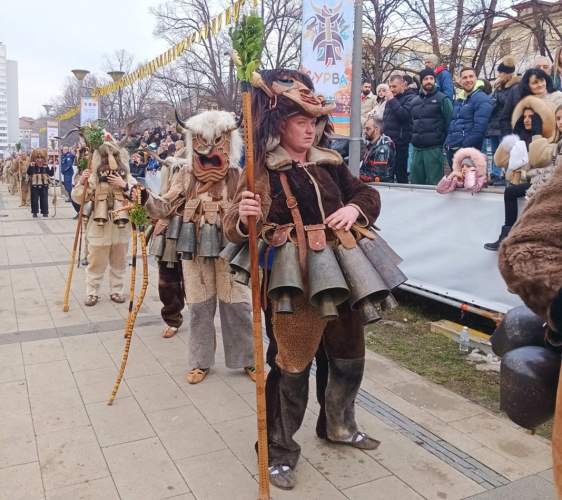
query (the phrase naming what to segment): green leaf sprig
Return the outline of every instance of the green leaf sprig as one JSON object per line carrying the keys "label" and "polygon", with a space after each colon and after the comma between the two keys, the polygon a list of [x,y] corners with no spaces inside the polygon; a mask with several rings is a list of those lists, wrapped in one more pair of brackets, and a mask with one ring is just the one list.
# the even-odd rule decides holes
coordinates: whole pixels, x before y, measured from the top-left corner
{"label": "green leaf sprig", "polygon": [[129,218],[131,223],[138,227],[143,227],[147,225],[150,219],[149,218],[147,210],[141,205],[135,202],[135,205],[130,209],[129,214]]}
{"label": "green leaf sprig", "polygon": [[84,157],[81,157],[78,161],[78,168],[79,172],[82,172],[87,169],[88,163],[88,159]]}
{"label": "green leaf sprig", "polygon": [[238,25],[230,30],[230,35],[235,53],[233,59],[237,68],[237,77],[240,81],[251,82],[253,72],[257,70],[260,64],[264,41],[264,26],[262,18],[253,12],[252,14],[244,16]]}
{"label": "green leaf sprig", "polygon": [[87,145],[92,151],[97,149],[103,144],[104,140],[104,129],[95,125],[89,124],[84,127],[83,132],[84,139]]}

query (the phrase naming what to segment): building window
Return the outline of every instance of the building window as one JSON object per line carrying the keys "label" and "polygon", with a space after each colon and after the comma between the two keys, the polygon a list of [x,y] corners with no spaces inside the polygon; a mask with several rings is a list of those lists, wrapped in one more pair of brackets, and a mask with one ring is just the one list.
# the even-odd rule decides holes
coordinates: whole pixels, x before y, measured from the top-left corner
{"label": "building window", "polygon": [[503,57],[507,55],[511,54],[512,45],[511,38],[506,38],[500,41],[500,56]]}

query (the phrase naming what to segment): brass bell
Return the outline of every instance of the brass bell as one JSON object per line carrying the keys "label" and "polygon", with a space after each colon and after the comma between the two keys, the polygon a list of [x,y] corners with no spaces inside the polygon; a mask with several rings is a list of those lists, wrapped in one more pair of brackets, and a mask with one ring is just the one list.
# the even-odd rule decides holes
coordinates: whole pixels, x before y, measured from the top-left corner
{"label": "brass bell", "polygon": [[124,228],[129,221],[128,213],[127,209],[119,210],[127,205],[124,202],[116,199],[114,202],[113,219],[113,223],[117,225],[118,228]]}
{"label": "brass bell", "polygon": [[192,222],[186,222],[182,224],[178,239],[177,240],[177,245],[176,249],[178,254],[182,254],[181,255],[182,260],[192,260],[196,250],[196,243],[195,224]]}
{"label": "brass bell", "polygon": [[149,254],[159,259],[161,258],[164,252],[165,242],[165,237],[162,233],[160,235],[152,237],[149,247]]}
{"label": "brass bell", "polygon": [[268,289],[268,298],[276,303],[276,313],[293,313],[294,311],[292,300],[294,296],[303,293],[304,289],[304,285],[299,264],[298,250],[295,244],[289,241],[282,246],[275,249]]}
{"label": "brass bell", "polygon": [[221,239],[218,226],[214,224],[209,224],[205,223],[200,227],[199,242],[197,249],[197,256],[205,258],[216,258],[219,256],[221,248]]}
{"label": "brass bell", "polygon": [[240,251],[243,245],[234,243],[228,242],[226,246],[222,249],[219,255],[219,258],[222,258],[225,262],[229,264]]}
{"label": "brass bell", "polygon": [[84,219],[89,219],[89,218],[92,213],[93,207],[93,202],[91,201],[89,201],[85,203],[82,210],[82,217],[86,218]]}
{"label": "brass bell", "polygon": [[165,245],[161,261],[166,263],[168,268],[173,268],[175,263],[178,262],[176,246],[178,240],[166,238]]}
{"label": "brass bell", "polygon": [[380,317],[376,311],[374,303],[382,301],[389,295],[390,291],[383,279],[360,248],[357,246],[348,250],[341,245],[336,248],[336,254],[339,262],[351,291],[350,304],[352,308],[361,312],[364,324],[371,323]]}
{"label": "brass bell", "polygon": [[358,244],[370,262],[377,272],[382,278],[388,289],[392,290],[407,281],[407,277],[397,266],[393,257],[385,250],[385,246],[378,243],[377,239],[371,240],[364,238],[359,240]]}
{"label": "brass bell", "polygon": [[[237,254],[230,262],[231,273],[233,273],[235,282],[245,285],[249,285],[250,275],[250,271],[251,265],[249,247],[247,243],[245,243]],[[258,239],[258,256],[261,254],[267,245],[263,239]]]}
{"label": "brass bell", "polygon": [[107,200],[98,200],[95,204],[93,218],[97,225],[101,226],[105,225],[108,221],[108,205]]}
{"label": "brass bell", "polygon": [[335,319],[338,317],[337,306],[343,303],[349,298],[350,292],[344,277],[334,253],[331,247],[327,247],[320,251],[309,251],[307,257],[308,280],[309,286],[309,300],[312,305],[319,308],[322,319]]}
{"label": "brass bell", "polygon": [[170,239],[175,239],[176,241],[179,237],[183,221],[183,217],[179,215],[176,215],[171,218],[166,233],[166,237]]}

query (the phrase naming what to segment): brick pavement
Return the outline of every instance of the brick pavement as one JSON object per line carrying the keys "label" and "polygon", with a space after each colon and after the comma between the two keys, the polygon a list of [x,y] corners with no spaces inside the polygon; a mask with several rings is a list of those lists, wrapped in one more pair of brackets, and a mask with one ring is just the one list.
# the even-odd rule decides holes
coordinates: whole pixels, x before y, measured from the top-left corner
{"label": "brick pavement", "polygon": [[[59,206],[56,218],[32,220],[27,209],[17,208],[17,200],[7,194],[6,185],[0,185],[0,446],[0,500],[67,500],[254,499],[257,491],[255,453],[255,405],[253,384],[240,372],[226,369],[219,344],[216,367],[202,384],[194,386],[185,383],[185,328],[171,340],[160,339],[159,303],[155,286],[155,268],[151,265],[151,285],[135,334],[126,376],[114,406],[105,405],[114,380],[123,345],[122,329],[128,306],[110,303],[106,289],[102,300],[95,308],[86,308],[83,269],[76,269],[70,313],[62,313],[62,293],[74,226],[70,205]],[[272,489],[274,499],[350,499],[389,500],[474,498],[480,500],[507,499],[554,499],[549,443],[526,433],[509,422],[373,353],[368,354],[364,384],[358,399],[359,424],[383,442],[378,450],[369,453],[319,442],[314,433],[316,406],[311,385],[310,407],[297,438],[304,450],[298,469],[298,487],[290,493]]]}

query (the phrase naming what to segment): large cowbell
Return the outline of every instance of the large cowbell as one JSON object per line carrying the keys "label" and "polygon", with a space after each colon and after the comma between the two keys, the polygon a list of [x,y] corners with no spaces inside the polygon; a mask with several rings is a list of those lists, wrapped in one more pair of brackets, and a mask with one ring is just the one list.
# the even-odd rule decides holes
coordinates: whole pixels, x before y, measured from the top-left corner
{"label": "large cowbell", "polygon": [[99,199],[95,203],[93,218],[97,225],[101,226],[105,225],[108,221],[108,214],[109,212],[107,199]]}
{"label": "large cowbell", "polygon": [[[234,281],[240,284],[249,285],[251,264],[250,259],[249,244],[244,244],[235,256],[230,261],[231,274],[234,274]],[[264,249],[266,245],[265,241],[262,239],[258,239],[258,255],[260,255]],[[228,246],[224,250],[225,253],[228,247]]]}
{"label": "large cowbell", "polygon": [[360,247],[346,248],[340,244],[336,249],[336,253],[342,269],[345,275],[351,291],[350,304],[352,309],[360,311],[362,318],[363,324],[368,324],[373,323],[381,319],[375,304],[383,300],[389,295],[390,291],[388,287],[382,278],[366,256]]}
{"label": "large cowbell", "polygon": [[337,306],[343,303],[349,298],[350,292],[344,277],[332,248],[329,246],[320,251],[309,250],[307,257],[308,280],[309,286],[309,300],[312,305],[318,308],[322,318],[330,320],[338,317]]}
{"label": "large cowbell", "polygon": [[205,258],[216,258],[219,256],[221,249],[221,236],[219,227],[215,224],[204,223],[200,228],[199,235],[199,241],[197,249],[197,256]]}
{"label": "large cowbell", "polygon": [[167,238],[176,240],[179,239],[180,234],[183,220],[183,217],[180,215],[176,215],[171,218],[166,231],[166,236]]}
{"label": "large cowbell", "polygon": [[82,217],[86,219],[87,220],[91,216],[93,208],[93,202],[91,201],[89,201],[85,203],[82,210]]}
{"label": "large cowbell", "polygon": [[153,236],[150,242],[149,249],[149,254],[159,259],[161,258],[164,252],[165,242],[165,236],[162,234],[155,236]]}
{"label": "large cowbell", "polygon": [[166,263],[168,265],[166,267],[171,269],[178,262],[177,253],[177,240],[166,237],[164,250],[161,259],[161,261]]}
{"label": "large cowbell", "polygon": [[236,256],[239,253],[243,246],[242,244],[236,244],[229,241],[220,252],[219,257],[223,259],[226,263],[230,265],[230,263]]}
{"label": "large cowbell", "polygon": [[392,290],[407,281],[407,276],[396,266],[396,258],[387,251],[388,246],[383,243],[381,238],[377,237],[373,240],[365,238],[358,241],[359,246],[377,272],[382,278],[388,289]]}
{"label": "large cowbell", "polygon": [[124,228],[129,221],[128,213],[128,209],[124,207],[127,205],[123,201],[115,199],[114,202],[113,218],[113,222],[119,229]]}
{"label": "large cowbell", "polygon": [[182,260],[192,260],[196,252],[196,239],[195,224],[192,222],[184,222],[181,227],[181,228],[177,242],[177,248],[176,246],[177,253],[181,255]]}
{"label": "large cowbell", "polygon": [[275,249],[268,289],[268,298],[276,303],[276,313],[294,313],[293,300],[295,296],[302,294],[304,290],[304,285],[300,267],[297,246],[289,241],[282,246]]}

